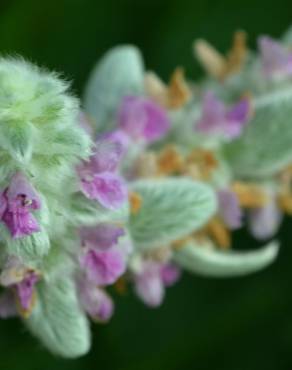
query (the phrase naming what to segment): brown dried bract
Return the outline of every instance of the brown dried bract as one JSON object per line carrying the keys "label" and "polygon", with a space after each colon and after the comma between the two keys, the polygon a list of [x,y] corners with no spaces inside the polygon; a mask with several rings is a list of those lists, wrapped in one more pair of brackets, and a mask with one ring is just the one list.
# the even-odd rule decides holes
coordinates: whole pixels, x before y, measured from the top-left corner
{"label": "brown dried bract", "polygon": [[161,105],[165,107],[167,107],[168,91],[168,89],[165,83],[153,72],[147,72],[144,79],[144,87],[147,94],[149,96],[156,102]]}
{"label": "brown dried bract", "polygon": [[193,173],[195,178],[208,179],[213,171],[218,167],[218,162],[213,152],[205,149],[194,149],[187,157],[185,163],[186,172],[190,174]]}
{"label": "brown dried bract", "polygon": [[292,193],[290,192],[283,192],[278,195],[278,204],[281,209],[282,210],[289,215],[292,215]]}
{"label": "brown dried bract", "polygon": [[292,183],[292,165],[289,165],[281,172],[279,176],[280,182],[280,189],[278,197],[278,204],[281,209],[286,213],[289,215],[292,215],[292,191],[291,187]]}
{"label": "brown dried bract", "polygon": [[159,104],[166,108],[173,109],[178,109],[185,105],[189,100],[191,96],[191,91],[185,79],[184,72],[183,68],[177,67],[172,75],[168,87],[154,72],[148,72],[145,77],[144,82],[145,89],[147,94],[151,97]]}
{"label": "brown dried bract", "polygon": [[172,243],[172,248],[175,250],[179,250],[186,246],[192,239],[192,237],[188,236],[190,237],[186,237],[178,240]]}
{"label": "brown dried bract", "polygon": [[177,109],[183,106],[189,101],[191,96],[191,92],[189,88],[185,79],[184,72],[183,68],[177,67],[179,68],[176,68],[171,78],[168,90],[168,107],[172,109]]}
{"label": "brown dried bract", "polygon": [[245,208],[260,208],[266,205],[269,200],[269,197],[267,193],[259,186],[252,184],[240,182],[236,182],[232,184],[232,190],[234,191],[238,198],[240,206],[244,207]]}
{"label": "brown dried bract", "polygon": [[150,178],[157,177],[158,175],[158,169],[157,158],[156,153],[149,151],[144,153],[139,156],[135,163],[134,169],[134,173],[135,177],[142,178]]}
{"label": "brown dried bract", "polygon": [[167,145],[161,152],[158,157],[157,160],[158,168],[158,172],[159,174],[168,175],[180,172],[182,171],[184,165],[184,161],[183,157],[178,150],[174,145]]}
{"label": "brown dried bract", "polygon": [[163,263],[164,263],[168,262],[171,258],[171,248],[168,246],[162,246],[149,251],[144,254],[144,257],[156,261]]}
{"label": "brown dried bract", "polygon": [[247,36],[244,31],[236,31],[233,38],[233,43],[231,48],[227,55],[225,56],[220,53],[210,44],[204,40],[199,40],[195,41],[194,46],[194,50],[197,57],[199,61],[205,69],[207,73],[216,78],[220,80],[223,80],[233,74],[239,72],[242,68],[246,60],[247,54],[247,49],[246,42]]}
{"label": "brown dried bract", "polygon": [[229,76],[240,71],[246,60],[247,54],[247,36],[245,32],[243,31],[237,31],[234,35],[232,48],[231,49],[228,53],[226,58],[225,75],[223,74],[222,78],[228,77]]}
{"label": "brown dried bract", "polygon": [[130,210],[133,215],[137,214],[141,208],[142,204],[142,198],[138,193],[134,192],[130,192],[129,195]]}
{"label": "brown dried bract", "polygon": [[229,249],[231,246],[231,236],[230,232],[224,224],[219,218],[215,217],[207,224],[206,230],[208,234],[220,248],[225,249]]}

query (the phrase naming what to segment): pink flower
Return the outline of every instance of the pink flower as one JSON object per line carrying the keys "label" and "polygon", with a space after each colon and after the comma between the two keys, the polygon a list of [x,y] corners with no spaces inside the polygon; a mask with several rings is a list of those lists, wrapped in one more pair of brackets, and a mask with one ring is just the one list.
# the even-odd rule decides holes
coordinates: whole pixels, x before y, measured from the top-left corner
{"label": "pink flower", "polygon": [[176,283],[179,279],[181,275],[181,271],[178,266],[177,266],[173,264],[169,263],[165,265],[163,265],[160,269],[160,275],[163,282],[165,286],[171,286]]}
{"label": "pink flower", "polygon": [[114,225],[102,223],[93,228],[84,228],[80,230],[81,241],[83,248],[79,259],[81,267],[87,279],[97,285],[103,286],[112,284],[126,271],[126,259],[129,252],[128,242],[119,243],[119,238],[125,234],[123,229]]}
{"label": "pink flower", "polygon": [[114,305],[112,300],[110,296],[102,289],[98,287],[93,283],[85,279],[80,279],[78,283],[78,292],[81,305],[87,314],[94,320],[98,322],[107,322],[112,317],[114,309]]}
{"label": "pink flower", "polygon": [[15,285],[15,288],[16,292],[21,308],[26,312],[30,311],[33,301],[34,288],[36,283],[38,282],[39,278],[34,272],[29,272],[24,278],[22,281]]}
{"label": "pink flower", "polygon": [[284,78],[283,77],[292,75],[292,52],[287,48],[283,46],[278,42],[267,36],[263,36],[259,38],[258,43],[261,56],[262,67],[263,73],[267,78],[276,77]]}
{"label": "pink flower", "polygon": [[21,262],[19,258],[15,256],[11,256],[6,262],[0,276],[0,283],[2,286],[12,288],[16,293],[17,298],[20,306],[24,313],[28,313],[31,309],[33,304],[33,299],[35,287],[36,284],[39,280],[39,275],[33,270],[27,267]]}
{"label": "pink flower", "polygon": [[261,208],[256,209],[249,211],[249,224],[250,230],[253,236],[259,240],[263,240],[271,238],[277,231],[282,221],[283,217],[283,212],[279,208],[276,199],[276,197],[272,195],[270,201],[266,205]]}
{"label": "pink flower", "polygon": [[40,229],[38,222],[31,213],[34,210],[40,209],[41,205],[40,199],[34,188],[32,186],[22,174],[18,172],[12,177],[10,185],[4,191],[1,196],[0,203],[0,215],[2,220],[10,231],[13,238],[19,238],[39,231]]}
{"label": "pink flower", "polygon": [[91,158],[91,162],[94,172],[112,172],[116,171],[123,157],[126,153],[128,149],[129,143],[129,138],[122,130],[118,130],[103,134],[97,139],[95,147],[94,154]]}
{"label": "pink flower", "polygon": [[107,223],[102,223],[93,228],[93,227],[82,228],[80,232],[81,240],[82,240],[82,244],[93,248],[97,248],[101,250],[105,250],[117,244],[120,237],[124,235],[125,233],[124,229],[115,225]]}
{"label": "pink flower", "polygon": [[93,282],[97,285],[103,286],[108,285],[115,283],[118,278],[123,275],[126,269],[126,262],[124,254],[122,250],[120,250],[116,247],[110,249],[105,251],[101,251],[94,249],[89,249],[80,259],[81,265],[84,270],[88,280]]}
{"label": "pink flower", "polygon": [[219,213],[227,227],[228,227],[232,230],[239,229],[242,225],[242,221],[243,213],[240,207],[238,199],[235,193],[228,189],[224,189],[217,192]]}
{"label": "pink flower", "polygon": [[83,192],[89,199],[93,199],[98,201],[104,208],[111,209],[116,209],[122,206],[127,198],[127,188],[125,183],[122,178],[118,175],[113,173],[107,172],[102,173],[84,176],[81,180],[81,188]]}
{"label": "pink flower", "polygon": [[117,131],[103,135],[97,141],[95,151],[88,162],[84,162],[78,169],[81,183],[81,190],[87,198],[96,200],[104,207],[108,209],[115,209],[121,207],[126,200],[128,195],[126,185],[122,178],[115,172],[127,148],[127,139],[124,133]]}
{"label": "pink flower", "polygon": [[147,98],[136,96],[126,96],[122,102],[118,114],[118,121],[120,128],[126,132],[133,140],[143,140],[149,143],[163,138],[169,130],[170,124],[166,111],[154,102]]}
{"label": "pink flower", "polygon": [[162,264],[157,262],[151,261],[144,261],[140,272],[135,274],[134,278],[135,286],[135,291],[138,297],[147,305],[151,307],[156,307],[160,306],[164,298],[165,294],[165,286],[169,286],[174,284],[178,280],[180,276],[180,272],[178,268],[171,264]]}
{"label": "pink flower", "polygon": [[196,126],[196,130],[206,134],[214,134],[221,135],[226,138],[231,139],[237,137],[241,134],[243,128],[249,119],[251,111],[250,99],[246,98],[243,98],[237,103],[230,108],[228,108],[210,91],[204,95],[203,102],[202,115]]}

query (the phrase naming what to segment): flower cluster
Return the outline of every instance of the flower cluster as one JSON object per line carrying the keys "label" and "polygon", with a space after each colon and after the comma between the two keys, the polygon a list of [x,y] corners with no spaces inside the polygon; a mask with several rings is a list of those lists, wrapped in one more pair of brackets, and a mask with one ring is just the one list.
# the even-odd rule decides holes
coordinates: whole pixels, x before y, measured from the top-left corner
{"label": "flower cluster", "polygon": [[131,286],[139,299],[150,307],[159,307],[165,296],[165,288],[172,285],[180,278],[182,270],[217,278],[248,274],[266,267],[276,258],[279,244],[274,239],[257,251],[237,251],[232,248],[232,231],[247,225],[254,237],[263,242],[274,237],[285,213],[292,214],[292,133],[289,122],[292,93],[292,31],[287,33],[281,43],[266,36],[259,38],[259,53],[248,51],[245,32],[235,32],[232,48],[225,56],[204,40],[194,42],[194,52],[208,75],[199,83],[187,82],[182,68],[176,68],[168,83],[164,83],[154,72],[145,70],[140,52],[133,46],[119,46],[108,52],[93,70],[86,87],[82,106],[68,91],[68,84],[57,76],[21,60],[0,59],[0,156],[0,317],[20,316],[27,327],[51,352],[64,357],[78,357],[88,352],[91,343],[88,317],[97,322],[106,323],[114,313],[114,293],[128,293]]}

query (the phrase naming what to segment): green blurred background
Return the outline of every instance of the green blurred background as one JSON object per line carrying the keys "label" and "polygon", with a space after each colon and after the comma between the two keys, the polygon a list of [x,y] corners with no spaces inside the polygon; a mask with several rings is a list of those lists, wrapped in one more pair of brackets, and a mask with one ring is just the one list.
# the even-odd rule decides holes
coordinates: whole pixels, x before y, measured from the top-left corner
{"label": "green blurred background", "polygon": [[[112,370],[181,370],[189,369],[244,370],[292,370],[292,294],[291,290],[292,276],[291,263],[292,259],[291,230],[292,220],[286,220],[279,236],[282,242],[280,258],[274,265],[265,271],[245,278],[225,280],[205,279],[185,274],[181,282],[168,291],[165,303],[160,309],[152,310],[145,307],[129,293],[124,297],[117,297],[117,313],[108,326],[94,326],[94,340],[92,352],[84,358],[73,361],[67,361],[56,358],[45,352],[17,320],[0,322],[0,370],[27,370],[89,370],[93,369]],[[80,94],[92,65],[107,49],[119,43],[133,43],[139,46],[143,51],[147,66],[167,78],[176,65],[185,65],[188,77],[199,78],[202,72],[192,57],[190,45],[195,37],[204,37],[213,42],[223,51],[228,48],[233,30],[241,28],[249,32],[250,45],[254,48],[257,34],[267,33],[277,37],[292,23],[292,0],[247,0],[240,2],[229,0],[124,0],[30,0],[24,1],[0,0],[0,51],[5,54],[20,54],[39,64],[61,72],[74,81],[73,86],[76,93]],[[236,235],[236,248],[249,248],[257,245],[242,231]]]}

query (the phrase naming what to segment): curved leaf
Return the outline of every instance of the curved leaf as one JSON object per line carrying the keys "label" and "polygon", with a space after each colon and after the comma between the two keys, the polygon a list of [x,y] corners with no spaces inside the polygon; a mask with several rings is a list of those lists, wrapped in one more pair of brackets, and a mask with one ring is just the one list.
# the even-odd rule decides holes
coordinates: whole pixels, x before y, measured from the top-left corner
{"label": "curved leaf", "polygon": [[90,336],[89,325],[86,317],[79,307],[73,282],[66,280],[61,280],[53,284],[41,283],[37,292],[37,303],[31,315],[25,322],[32,333],[53,353],[60,356],[68,358],[73,358],[81,356],[87,353],[90,348]]}
{"label": "curved leaf", "polygon": [[142,206],[138,213],[130,216],[130,230],[135,246],[141,249],[148,249],[162,246],[179,239],[198,229],[206,223],[216,210],[216,198],[211,188],[203,183],[196,182],[190,179],[178,179],[174,178],[165,180],[145,180],[139,181],[133,184],[132,189],[140,195],[142,200]]}
{"label": "curved leaf", "polygon": [[128,45],[124,45],[115,47],[108,52],[95,67],[92,72],[86,87],[84,101],[85,112],[96,121],[99,130],[106,122],[108,131],[108,125],[117,109],[123,96],[134,94],[139,94],[143,91],[144,71],[143,61],[140,52],[136,47]]}
{"label": "curved leaf", "polygon": [[274,241],[259,250],[246,252],[232,251],[227,251],[227,252],[200,246],[193,244],[189,244],[175,252],[174,259],[179,265],[190,272],[205,276],[214,277],[226,277],[239,276],[249,274],[265,268],[274,261],[278,253],[279,247],[278,242]]}

